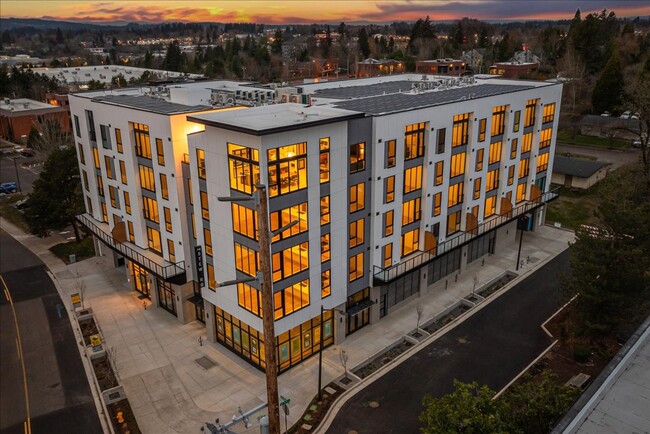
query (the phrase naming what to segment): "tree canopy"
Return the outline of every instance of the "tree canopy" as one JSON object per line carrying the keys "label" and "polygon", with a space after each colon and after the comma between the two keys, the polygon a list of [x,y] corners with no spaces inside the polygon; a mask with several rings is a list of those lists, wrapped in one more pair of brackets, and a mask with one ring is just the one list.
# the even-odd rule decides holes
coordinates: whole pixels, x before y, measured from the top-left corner
{"label": "tree canopy", "polygon": [[594,88],[592,96],[592,106],[597,113],[601,113],[605,111],[613,111],[619,108],[623,100],[624,88],[624,81],[622,68],[618,54],[616,52],[612,54]]}

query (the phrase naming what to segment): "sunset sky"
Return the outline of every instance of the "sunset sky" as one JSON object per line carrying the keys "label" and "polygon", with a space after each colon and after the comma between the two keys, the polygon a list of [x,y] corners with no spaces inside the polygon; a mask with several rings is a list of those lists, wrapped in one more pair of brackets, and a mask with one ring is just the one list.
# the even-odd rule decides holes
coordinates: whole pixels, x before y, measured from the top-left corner
{"label": "sunset sky", "polygon": [[415,20],[429,14],[433,20],[452,20],[467,16],[480,19],[567,19],[572,17],[578,7],[585,13],[605,9],[614,10],[618,16],[650,16],[650,2],[639,0],[596,0],[574,1],[548,0],[461,0],[453,1],[431,0],[387,0],[297,0],[265,1],[233,0],[220,1],[126,0],[102,1],[85,0],[49,1],[2,0],[1,17],[38,18],[77,21],[113,21],[117,20],[157,22],[170,21],[253,22],[273,24],[354,21],[378,22],[400,20]]}

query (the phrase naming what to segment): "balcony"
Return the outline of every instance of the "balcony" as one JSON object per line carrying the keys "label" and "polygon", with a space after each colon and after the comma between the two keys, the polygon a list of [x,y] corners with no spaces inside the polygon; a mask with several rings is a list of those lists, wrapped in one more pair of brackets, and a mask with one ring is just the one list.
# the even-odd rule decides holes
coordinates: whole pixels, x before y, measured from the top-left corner
{"label": "balcony", "polygon": [[186,274],[184,261],[173,263],[167,261],[160,256],[149,250],[141,248],[130,242],[120,242],[114,239],[110,230],[108,224],[96,220],[87,213],[76,216],[77,221],[81,223],[106,245],[119,254],[131,261],[141,266],[158,277],[170,283],[181,285],[186,283]]}
{"label": "balcony", "polygon": [[504,225],[517,219],[526,213],[538,208],[547,203],[559,197],[558,188],[550,191],[543,193],[536,199],[522,203],[505,214],[495,216],[485,221],[469,232],[463,232],[438,244],[437,246],[427,251],[423,251],[415,254],[401,262],[390,267],[383,268],[375,266],[373,274],[374,278],[374,285],[382,285],[394,280],[406,274],[411,271],[426,265],[435,259],[450,251],[468,244],[473,240],[486,233],[495,230]]}

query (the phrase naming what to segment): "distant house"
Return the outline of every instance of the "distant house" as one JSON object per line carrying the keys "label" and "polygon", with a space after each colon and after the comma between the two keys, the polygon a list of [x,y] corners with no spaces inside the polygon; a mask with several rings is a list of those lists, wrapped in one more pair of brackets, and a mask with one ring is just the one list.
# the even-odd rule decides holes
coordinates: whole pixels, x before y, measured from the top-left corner
{"label": "distant house", "polygon": [[639,138],[641,125],[641,121],[637,119],[622,119],[615,117],[592,115],[585,115],[582,120],[579,132],[583,135],[598,137],[605,137],[628,140],[634,140]]}
{"label": "distant house", "polygon": [[506,78],[512,78],[516,79],[528,76],[539,68],[539,63],[522,62],[511,61],[509,62],[498,62],[489,67],[489,74],[494,75],[500,75]]}
{"label": "distant house", "polygon": [[482,73],[481,69],[483,65],[483,55],[479,50],[474,49],[467,51],[463,51],[461,58],[466,64],[468,69],[470,69],[475,73]]}
{"label": "distant house", "polygon": [[405,72],[405,66],[404,62],[391,59],[383,59],[379,60],[377,59],[369,58],[357,63],[357,77],[371,77],[383,75],[389,75],[403,73]]}
{"label": "distant house", "polygon": [[423,74],[432,74],[445,75],[460,76],[466,73],[466,64],[463,60],[446,58],[448,59],[422,60],[416,62],[416,72]]}
{"label": "distant house", "polygon": [[570,188],[587,189],[606,177],[608,163],[567,157],[556,155],[554,159],[553,170],[551,182],[554,184],[562,185]]}
{"label": "distant house", "polygon": [[71,130],[69,107],[50,104],[25,98],[15,99],[4,98],[0,103],[0,137],[4,139],[20,142],[26,142],[28,138],[31,128],[39,124],[52,120],[58,122],[63,132],[70,132]]}

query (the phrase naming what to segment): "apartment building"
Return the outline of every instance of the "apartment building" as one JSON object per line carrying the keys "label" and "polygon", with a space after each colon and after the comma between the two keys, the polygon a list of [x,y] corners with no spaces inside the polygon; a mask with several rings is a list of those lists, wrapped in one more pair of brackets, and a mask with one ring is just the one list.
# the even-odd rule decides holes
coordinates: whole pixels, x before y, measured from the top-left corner
{"label": "apartment building", "polygon": [[[173,104],[177,112],[151,114],[142,104],[124,100],[119,112],[114,111],[115,97],[81,95],[70,97],[73,115],[81,117],[80,169],[87,172],[87,214],[79,217],[88,226],[99,226],[102,244],[114,243],[115,256],[140,267],[141,262],[123,250],[126,246],[184,272],[183,283],[170,282],[177,306],[201,305],[201,311],[195,317],[205,323],[208,339],[225,346],[256,367],[264,368],[261,289],[257,281],[222,284],[257,276],[259,251],[255,201],[221,202],[222,197],[252,198],[257,184],[267,186],[270,228],[272,232],[296,220],[298,224],[272,238],[273,311],[279,369],[285,371],[324,348],[385,317],[402,303],[433,285],[442,285],[470,263],[515,242],[517,227],[532,230],[543,223],[545,204],[558,195],[549,190],[562,84],[507,80],[401,75],[388,77],[306,84],[291,90],[310,97],[311,104],[283,103],[229,111],[209,106],[180,105],[172,101],[196,102],[199,86],[209,89],[209,84],[193,84],[193,92],[174,91],[151,105]],[[173,230],[161,237],[161,250],[147,235],[156,224],[145,216],[147,205],[133,217],[100,193],[98,184],[126,189],[144,203],[152,196],[135,174],[148,161],[137,153],[140,124],[149,125],[150,139],[161,138],[173,163],[174,193]],[[121,154],[91,141],[89,110],[100,128],[121,129],[130,141]],[[136,180],[128,188],[105,176],[111,163],[102,164],[104,157],[126,160]],[[150,290],[153,304],[165,307],[164,292]],[[167,201],[154,190],[160,216],[166,215]],[[164,246],[170,239],[179,244],[173,262]],[[154,286],[167,279],[162,273],[148,270]],[[154,183],[162,171],[153,155]],[[126,220],[127,236],[119,243],[121,222]],[[82,149],[87,156],[99,152],[98,159],[83,159]]]}

